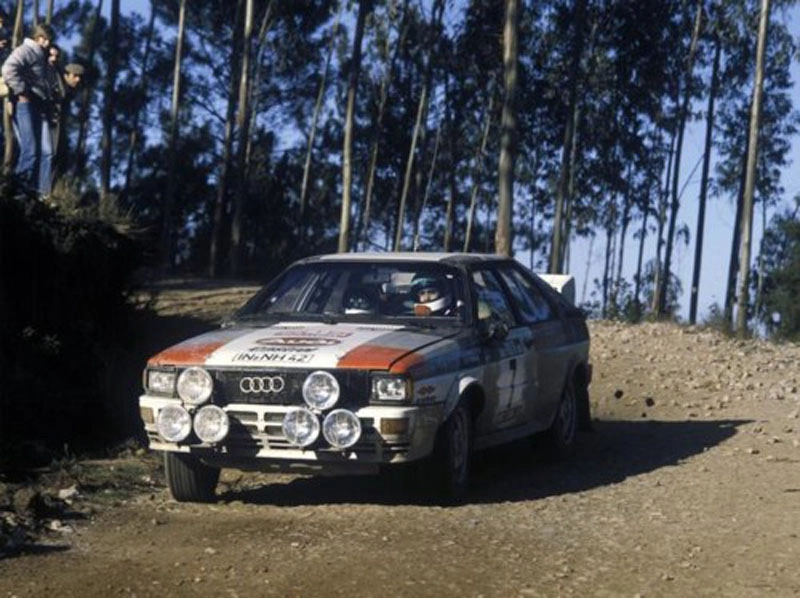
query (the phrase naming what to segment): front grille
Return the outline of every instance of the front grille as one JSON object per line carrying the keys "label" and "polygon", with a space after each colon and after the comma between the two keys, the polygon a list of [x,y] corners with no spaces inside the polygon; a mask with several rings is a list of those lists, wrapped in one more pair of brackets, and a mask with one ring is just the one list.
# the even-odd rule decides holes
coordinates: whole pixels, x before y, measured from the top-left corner
{"label": "front grille", "polygon": [[[211,375],[214,379],[214,403],[223,406],[235,403],[265,405],[304,405],[302,394],[302,386],[310,371],[284,370],[255,370],[210,370]],[[367,405],[369,401],[370,385],[368,372],[347,371],[331,371],[339,383],[341,394],[337,407],[356,409]],[[257,378],[281,378],[283,382],[281,390],[273,392],[242,392],[240,383],[244,377]]]}

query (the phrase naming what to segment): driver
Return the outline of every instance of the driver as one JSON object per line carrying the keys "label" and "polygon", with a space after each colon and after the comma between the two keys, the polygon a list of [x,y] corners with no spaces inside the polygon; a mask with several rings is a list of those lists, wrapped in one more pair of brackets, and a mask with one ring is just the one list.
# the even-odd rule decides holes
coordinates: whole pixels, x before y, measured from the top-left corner
{"label": "driver", "polygon": [[448,288],[449,284],[443,277],[431,275],[423,275],[413,281],[411,291],[415,301],[414,308],[415,315],[430,315],[441,316],[452,315],[452,300]]}

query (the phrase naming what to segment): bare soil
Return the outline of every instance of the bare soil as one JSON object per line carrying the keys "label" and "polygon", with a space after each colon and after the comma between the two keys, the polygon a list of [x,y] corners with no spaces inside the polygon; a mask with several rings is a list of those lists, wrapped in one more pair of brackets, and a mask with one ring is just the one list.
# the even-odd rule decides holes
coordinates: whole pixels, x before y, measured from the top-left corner
{"label": "bare soil", "polygon": [[[40,478],[39,486],[7,487],[5,508],[0,487],[0,551],[5,520],[5,557],[0,556],[0,597],[59,596],[486,596],[800,596],[800,390],[800,347],[729,339],[713,331],[666,324],[625,325],[594,321],[591,325],[595,377],[591,387],[595,432],[581,436],[576,458],[560,465],[543,462],[524,442],[477,455],[472,488],[465,505],[445,508],[423,504],[374,478],[314,478],[224,471],[217,504],[180,504],[169,499],[158,457],[133,448],[115,460],[68,462]],[[216,319],[253,291],[252,287],[193,289],[176,285],[151,298],[150,304],[163,314]],[[12,522],[36,516],[37,527],[11,534]]]}

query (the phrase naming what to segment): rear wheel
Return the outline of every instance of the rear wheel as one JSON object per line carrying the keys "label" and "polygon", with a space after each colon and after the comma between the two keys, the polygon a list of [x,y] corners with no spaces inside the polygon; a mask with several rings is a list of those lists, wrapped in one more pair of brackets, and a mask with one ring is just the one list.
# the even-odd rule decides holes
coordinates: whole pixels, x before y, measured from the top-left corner
{"label": "rear wheel", "polygon": [[195,456],[181,453],[166,452],[164,456],[165,475],[170,492],[175,500],[182,502],[212,502],[215,497],[215,491],[220,473],[219,468],[208,466]]}
{"label": "rear wheel", "polygon": [[578,403],[574,383],[570,378],[565,384],[554,421],[546,433],[546,438],[549,455],[554,459],[561,460],[573,456],[575,449],[575,442],[578,425]]}

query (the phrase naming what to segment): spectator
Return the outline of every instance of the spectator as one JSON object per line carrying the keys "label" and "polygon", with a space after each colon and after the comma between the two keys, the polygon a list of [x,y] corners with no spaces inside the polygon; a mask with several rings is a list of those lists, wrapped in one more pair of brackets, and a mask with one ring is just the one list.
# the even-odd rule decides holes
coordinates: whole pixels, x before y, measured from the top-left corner
{"label": "spectator", "polygon": [[61,71],[56,58],[53,57],[53,45],[50,50],[52,86],[53,95],[52,108],[49,115],[53,145],[53,182],[66,170],[66,134],[66,120],[69,114],[69,102],[75,94],[82,80],[85,70],[82,65],[75,63],[70,63]]}
{"label": "spectator", "polygon": [[2,76],[15,97],[14,116],[15,131],[19,142],[19,154],[16,167],[16,172],[34,186],[43,200],[49,198],[52,183],[51,175],[53,152],[49,121],[47,115],[52,99],[52,93],[48,81],[48,73],[47,50],[55,37],[50,25],[42,24],[35,27],[31,37],[25,39],[21,45],[14,49],[2,66]]}

